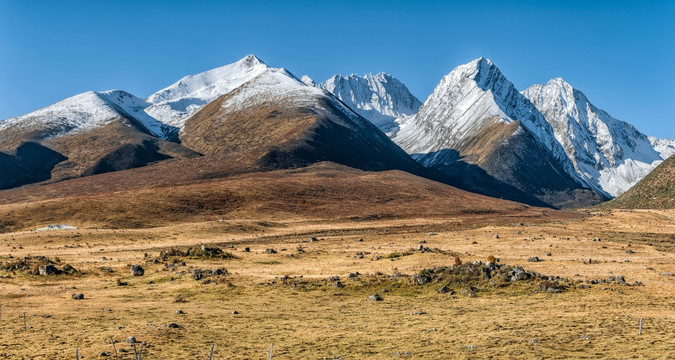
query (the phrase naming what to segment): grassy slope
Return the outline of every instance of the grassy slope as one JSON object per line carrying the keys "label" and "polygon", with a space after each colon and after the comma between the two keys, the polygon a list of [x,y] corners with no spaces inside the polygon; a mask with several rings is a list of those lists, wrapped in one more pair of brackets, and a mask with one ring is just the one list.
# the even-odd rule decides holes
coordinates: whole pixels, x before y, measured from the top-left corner
{"label": "grassy slope", "polygon": [[671,209],[675,208],[675,155],[666,160],[650,173],[630,189],[615,199],[600,206],[604,208],[617,208],[628,209],[632,208],[639,209]]}

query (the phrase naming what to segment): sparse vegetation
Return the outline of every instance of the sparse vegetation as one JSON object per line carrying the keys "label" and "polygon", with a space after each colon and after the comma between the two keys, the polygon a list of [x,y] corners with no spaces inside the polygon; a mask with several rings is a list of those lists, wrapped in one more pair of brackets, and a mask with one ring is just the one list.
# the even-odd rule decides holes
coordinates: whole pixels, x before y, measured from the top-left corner
{"label": "sparse vegetation", "polygon": [[[203,358],[215,344],[214,358],[257,358],[274,341],[276,358],[319,358],[332,356],[368,358],[397,357],[397,353],[413,358],[495,357],[506,358],[553,358],[592,351],[611,358],[634,352],[658,359],[669,347],[674,315],[671,304],[673,264],[667,244],[673,228],[667,217],[674,213],[625,211],[586,216],[584,220],[542,222],[541,218],[508,217],[507,221],[466,215],[439,219],[331,220],[231,220],[188,223],[154,229],[86,229],[49,233],[26,232],[0,235],[2,278],[0,340],[2,357],[71,358],[75,346],[86,360],[112,349],[109,337],[115,341],[121,360],[133,353],[133,346],[124,340],[131,336],[144,345],[144,358]],[[81,276],[38,276],[30,274],[37,262],[51,263],[62,272],[72,266]],[[643,336],[626,342],[626,334],[635,333],[640,316],[644,318]],[[27,270],[8,271],[3,268],[29,257]],[[520,221],[528,221],[527,236],[509,236],[516,233]],[[143,266],[144,276],[132,276],[129,267],[135,264]],[[401,337],[413,339],[422,336],[429,342],[396,342]],[[526,262],[532,255],[543,256],[544,262]],[[23,331],[22,313],[27,312],[27,331]],[[276,254],[267,254],[265,249],[275,249]],[[367,300],[376,293],[380,300]]]}

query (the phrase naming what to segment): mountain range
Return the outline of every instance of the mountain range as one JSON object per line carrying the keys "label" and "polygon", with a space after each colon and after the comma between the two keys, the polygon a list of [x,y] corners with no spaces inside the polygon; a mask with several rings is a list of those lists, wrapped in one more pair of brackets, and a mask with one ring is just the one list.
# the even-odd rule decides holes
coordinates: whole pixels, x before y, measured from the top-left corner
{"label": "mountain range", "polygon": [[228,174],[298,168],[327,161],[366,171],[401,170],[474,192],[540,206],[566,207],[594,205],[625,192],[675,151],[675,141],[649,137],[592,105],[585,95],[560,78],[519,92],[491,60],[481,58],[456,68],[443,78],[423,104],[399,80],[386,73],[346,76],[336,75],[318,84],[305,75],[301,79],[285,69],[270,67],[252,54],[234,63],[183,78],[143,100],[122,90],[83,93],[22,116],[0,121],[0,190],[38,182],[51,182],[130,169],[162,162],[215,162],[227,164]]}
{"label": "mountain range", "polygon": [[[584,94],[560,78],[556,78],[543,85],[534,85],[520,93],[490,59],[480,58],[456,68],[443,78],[428,98],[416,111],[409,111],[387,122],[375,121],[400,146],[421,163],[450,177],[454,185],[488,195],[528,202],[524,194],[530,194],[551,205],[562,206],[592,205],[614,197],[626,191],[664,160],[675,153],[675,141],[645,136],[629,124],[616,119],[593,105]],[[380,89],[391,89],[375,81],[373,75],[344,77],[337,75],[319,85],[329,90],[352,108],[373,110],[383,108],[372,105],[372,99],[384,98]],[[386,98],[406,99],[410,96],[406,88],[393,93],[389,90]],[[388,116],[394,106],[384,107]]]}

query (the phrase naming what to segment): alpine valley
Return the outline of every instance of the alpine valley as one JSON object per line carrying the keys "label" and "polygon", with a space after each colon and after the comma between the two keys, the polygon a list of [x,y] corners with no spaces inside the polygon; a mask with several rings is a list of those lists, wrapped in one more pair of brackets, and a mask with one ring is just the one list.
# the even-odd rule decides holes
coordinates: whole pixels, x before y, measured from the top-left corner
{"label": "alpine valley", "polygon": [[390,73],[333,76],[322,82],[268,65],[252,54],[230,64],[178,79],[166,79],[165,87],[143,99],[122,90],[88,91],[24,115],[0,121],[0,360],[9,359],[585,359],[672,359],[675,302],[675,141],[647,136],[595,106],[581,91],[559,78],[519,91],[493,61],[481,57],[449,71],[423,102]]}
{"label": "alpine valley", "polygon": [[624,193],[675,151],[675,141],[650,137],[594,106],[583,93],[559,78],[519,92],[492,61],[481,58],[456,68],[443,78],[423,104],[401,82],[388,73],[336,76],[318,84],[306,75],[300,79],[286,69],[270,67],[252,54],[234,63],[183,78],[143,100],[122,90],[82,93],[32,113],[0,121],[0,188],[8,189],[30,184],[45,185],[71,179],[149,166],[156,172],[187,164],[202,169],[187,178],[219,177],[281,169],[300,169],[323,161],[365,171],[399,170],[479,194],[540,206],[564,208],[596,205]]}

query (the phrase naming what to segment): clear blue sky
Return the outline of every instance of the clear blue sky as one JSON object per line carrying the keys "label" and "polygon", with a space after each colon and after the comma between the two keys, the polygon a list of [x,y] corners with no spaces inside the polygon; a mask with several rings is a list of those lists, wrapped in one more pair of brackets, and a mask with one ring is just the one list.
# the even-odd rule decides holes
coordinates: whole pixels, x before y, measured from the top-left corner
{"label": "clear blue sky", "polygon": [[631,123],[648,135],[675,138],[675,1],[437,1],[132,1],[18,1],[0,0],[0,119],[22,114],[88,90],[123,89],[143,98],[187,75],[230,63],[250,53],[256,54],[271,66],[284,67],[298,75],[307,74],[319,82],[336,73],[348,74],[386,71],[402,80],[423,102],[441,78],[456,66],[481,56],[491,58],[519,89],[560,76],[585,93],[594,104],[620,119]]}

